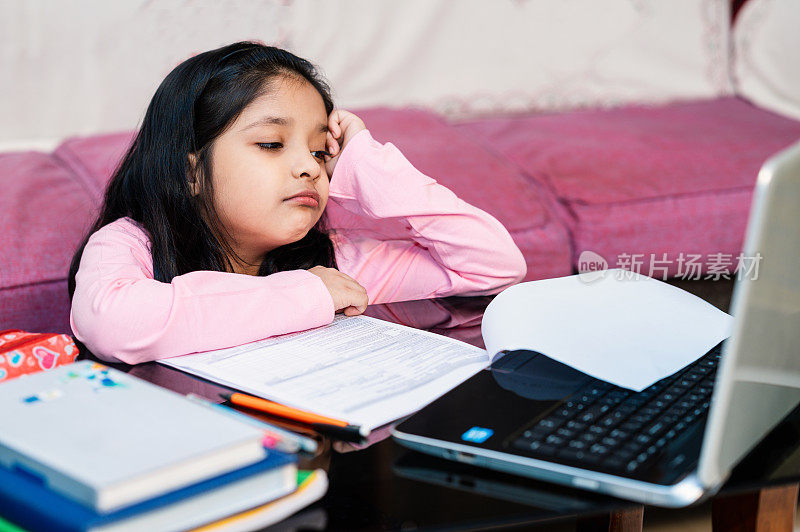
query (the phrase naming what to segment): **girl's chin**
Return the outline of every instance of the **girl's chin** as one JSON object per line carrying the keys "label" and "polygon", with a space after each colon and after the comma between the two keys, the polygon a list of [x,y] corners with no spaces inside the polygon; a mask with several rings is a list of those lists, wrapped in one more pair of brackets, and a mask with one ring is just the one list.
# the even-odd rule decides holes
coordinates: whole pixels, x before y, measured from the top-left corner
{"label": "girl's chin", "polygon": [[291,220],[291,225],[298,230],[302,230],[306,232],[318,222],[322,215],[322,211],[315,209],[303,208],[305,209],[296,209],[286,217],[287,221]]}
{"label": "girl's chin", "polygon": [[292,235],[287,237],[285,243],[288,244],[297,242],[305,238],[314,226],[316,222],[310,225],[305,225],[290,233]]}

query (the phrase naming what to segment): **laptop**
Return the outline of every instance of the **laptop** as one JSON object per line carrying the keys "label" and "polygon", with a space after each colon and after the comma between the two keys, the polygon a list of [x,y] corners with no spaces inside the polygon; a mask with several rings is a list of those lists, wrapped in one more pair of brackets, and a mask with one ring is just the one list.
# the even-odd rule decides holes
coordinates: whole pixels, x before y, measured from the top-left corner
{"label": "laptop", "polygon": [[800,404],[800,223],[797,208],[800,203],[800,141],[769,159],[761,168],[755,188],[742,255],[758,266],[736,275],[731,310],[734,320],[732,335],[691,364],[638,393],[591,377],[534,351],[514,350],[398,425],[392,433],[396,440],[409,448],[440,457],[659,506],[684,507],[716,493],[735,466],[770,430]]}

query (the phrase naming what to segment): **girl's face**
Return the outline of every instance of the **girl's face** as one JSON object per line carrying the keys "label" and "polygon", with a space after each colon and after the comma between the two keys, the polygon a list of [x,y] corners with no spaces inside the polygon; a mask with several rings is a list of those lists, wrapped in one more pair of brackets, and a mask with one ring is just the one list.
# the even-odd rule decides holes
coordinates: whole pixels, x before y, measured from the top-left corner
{"label": "girl's face", "polygon": [[231,238],[230,245],[247,264],[239,264],[232,258],[235,272],[255,275],[265,254],[275,248],[302,239],[321,217],[328,200],[329,183],[323,155],[326,149],[327,115],[322,96],[307,82],[282,77],[275,80],[269,93],[251,102],[229,128],[215,140],[211,150],[214,205]]}

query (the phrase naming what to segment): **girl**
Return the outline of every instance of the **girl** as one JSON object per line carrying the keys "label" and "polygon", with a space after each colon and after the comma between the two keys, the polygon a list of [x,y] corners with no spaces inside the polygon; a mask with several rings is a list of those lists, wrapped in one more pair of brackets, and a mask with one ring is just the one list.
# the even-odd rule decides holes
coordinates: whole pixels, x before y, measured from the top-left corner
{"label": "girl", "polygon": [[147,109],[141,128],[108,184],[100,214],[72,259],[69,275],[73,335],[101,359],[130,364],[242,344],[272,336],[321,326],[331,322],[336,311],[349,316],[363,313],[368,304],[445,296],[491,294],[521,280],[527,271],[523,257],[502,225],[495,218],[457,198],[451,191],[416,170],[392,144],[375,142],[361,118],[344,110],[335,110],[328,88],[311,63],[284,50],[252,42],[239,42],[194,56],[176,67],[161,83]]}

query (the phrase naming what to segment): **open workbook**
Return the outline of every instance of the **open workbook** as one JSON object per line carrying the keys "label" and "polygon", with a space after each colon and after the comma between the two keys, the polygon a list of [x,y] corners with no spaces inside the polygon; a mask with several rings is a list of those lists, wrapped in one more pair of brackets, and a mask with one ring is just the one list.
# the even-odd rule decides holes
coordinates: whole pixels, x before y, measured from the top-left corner
{"label": "open workbook", "polygon": [[645,276],[618,274],[619,270],[608,270],[607,276],[588,282],[579,275],[519,284],[496,296],[483,316],[482,334],[487,350],[447,337],[365,316],[337,316],[331,324],[316,329],[270,338],[235,347],[165,359],[162,363],[254,395],[372,429],[414,412],[480,371],[506,350],[523,349],[538,351],[588,374],[638,391],[694,361],[730,334],[730,316],[688,292]]}
{"label": "open workbook", "polygon": [[365,316],[347,317],[338,314],[331,324],[316,329],[274,337],[231,348],[166,359],[159,362],[251,394],[372,429],[385,424],[415,411],[487,366],[489,359],[486,351],[454,339]]}

